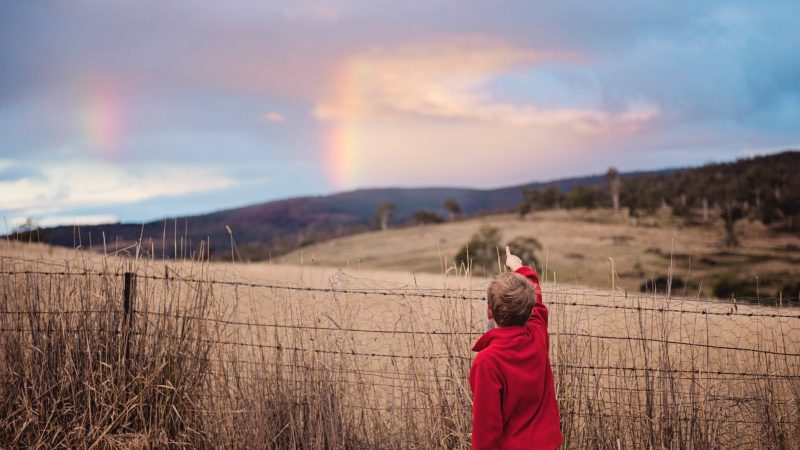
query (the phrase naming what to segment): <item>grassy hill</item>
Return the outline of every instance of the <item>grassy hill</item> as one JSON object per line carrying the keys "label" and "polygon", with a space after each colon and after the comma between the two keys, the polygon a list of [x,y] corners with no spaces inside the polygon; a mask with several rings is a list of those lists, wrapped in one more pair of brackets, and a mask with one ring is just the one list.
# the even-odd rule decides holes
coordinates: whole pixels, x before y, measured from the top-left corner
{"label": "grassy hill", "polygon": [[[726,247],[722,219],[700,226],[685,226],[683,221],[667,213],[658,214],[633,222],[624,212],[616,213],[609,209],[596,210],[557,210],[536,212],[522,219],[516,214],[489,215],[455,222],[376,231],[340,238],[302,248],[275,260],[276,262],[367,269],[384,269],[431,273],[441,273],[453,269],[454,256],[480,227],[489,226],[499,228],[504,243],[516,237],[536,237],[543,247],[537,254],[536,267],[547,281],[563,284],[611,288],[611,261],[613,257],[616,276],[615,287],[630,292],[639,292],[643,283],[667,276],[672,262],[673,291],[678,295],[709,297],[724,283],[732,284],[736,297],[776,297],[779,289],[784,289],[783,297],[798,297],[794,288],[800,280],[800,237],[771,231],[758,221],[737,222],[736,232],[742,244],[734,248]],[[481,275],[494,268],[476,267],[474,273]],[[660,293],[666,289],[666,280],[655,283]]]}

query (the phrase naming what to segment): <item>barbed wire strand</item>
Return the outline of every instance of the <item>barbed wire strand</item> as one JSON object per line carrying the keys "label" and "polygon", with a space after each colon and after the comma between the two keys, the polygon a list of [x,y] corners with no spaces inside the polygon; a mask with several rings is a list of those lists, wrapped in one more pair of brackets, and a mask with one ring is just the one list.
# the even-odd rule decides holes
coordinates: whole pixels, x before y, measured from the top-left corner
{"label": "barbed wire strand", "polygon": [[[423,292],[416,293],[398,292],[386,290],[373,290],[326,288],[303,286],[294,286],[234,281],[161,276],[136,274],[137,278],[159,281],[179,281],[204,284],[295,291],[340,294],[369,295],[400,297],[427,298],[448,300],[485,301],[485,297],[474,297],[461,294],[452,294],[448,295],[446,290],[441,294],[431,294]],[[735,304],[693,299],[686,299],[674,298],[673,301],[688,302],[707,305],[727,309],[727,311],[716,311],[705,309],[696,310],[626,305],[588,303],[553,300],[547,301],[545,305],[578,307],[583,308],[599,308],[643,312],[708,315],[712,316],[782,318],[789,319],[800,319],[800,312],[796,314],[763,313],[738,311],[739,307],[753,306],[746,303],[742,304]],[[0,271],[1,275],[77,276],[122,277],[125,272],[102,272],[86,270],[82,272],[20,270],[22,271]],[[634,301],[638,300],[653,301],[653,296],[628,296],[624,301]],[[558,290],[552,293],[558,295]],[[666,299],[656,298],[657,301]]]}

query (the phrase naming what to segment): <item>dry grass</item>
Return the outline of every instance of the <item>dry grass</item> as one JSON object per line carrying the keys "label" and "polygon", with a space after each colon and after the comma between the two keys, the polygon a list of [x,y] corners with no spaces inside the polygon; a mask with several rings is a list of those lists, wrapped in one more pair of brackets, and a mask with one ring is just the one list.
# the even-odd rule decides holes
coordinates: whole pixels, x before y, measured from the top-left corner
{"label": "dry grass", "polygon": [[[3,246],[0,261],[0,334],[0,447],[79,448],[179,447],[208,448],[469,448],[471,404],[466,376],[471,360],[470,345],[483,329],[482,289],[487,281],[452,272],[446,276],[422,276],[269,265],[237,266],[191,261],[170,263],[131,258],[115,258],[62,251],[39,247]],[[800,441],[800,313],[792,309],[661,298],[639,298],[549,283],[545,285],[545,301],[551,305],[552,356],[567,448],[798,448]],[[123,272],[137,273],[135,322],[128,329],[122,309]]]}

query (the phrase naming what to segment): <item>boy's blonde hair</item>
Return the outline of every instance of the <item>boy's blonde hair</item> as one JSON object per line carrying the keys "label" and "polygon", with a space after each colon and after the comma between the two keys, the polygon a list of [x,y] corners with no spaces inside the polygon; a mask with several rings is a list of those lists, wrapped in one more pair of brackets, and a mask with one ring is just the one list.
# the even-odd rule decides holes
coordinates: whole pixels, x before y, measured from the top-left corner
{"label": "boy's blonde hair", "polygon": [[507,272],[498,275],[491,281],[487,290],[487,300],[488,306],[492,313],[493,318],[498,327],[503,327],[515,325],[524,325],[530,316],[535,301],[536,295],[532,285],[524,276],[517,273]]}

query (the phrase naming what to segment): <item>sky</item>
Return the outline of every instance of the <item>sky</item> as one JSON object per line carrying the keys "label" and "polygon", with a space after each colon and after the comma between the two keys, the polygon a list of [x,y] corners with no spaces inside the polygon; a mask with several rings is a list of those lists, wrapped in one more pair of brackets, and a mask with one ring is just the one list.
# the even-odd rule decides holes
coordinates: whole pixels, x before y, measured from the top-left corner
{"label": "sky", "polygon": [[600,173],[612,165],[623,171],[700,165],[800,147],[800,1],[770,1],[508,1],[409,0],[402,2],[359,1],[173,0],[7,0],[0,3],[0,214],[10,230],[29,217],[41,225],[142,221],[210,211],[301,195],[320,195],[359,188],[397,186],[456,186],[484,188]]}

